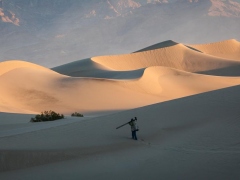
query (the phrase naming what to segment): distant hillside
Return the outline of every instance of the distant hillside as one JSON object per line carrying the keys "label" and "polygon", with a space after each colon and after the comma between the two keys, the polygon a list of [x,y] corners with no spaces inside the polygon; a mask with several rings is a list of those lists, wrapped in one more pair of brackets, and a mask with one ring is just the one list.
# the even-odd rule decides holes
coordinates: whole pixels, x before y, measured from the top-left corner
{"label": "distant hillside", "polygon": [[239,31],[240,27],[240,2],[236,0],[228,0],[224,1],[218,0],[134,0],[67,0],[0,0],[0,61],[11,59],[22,59],[42,65],[52,67],[76,60],[94,56],[110,54],[129,53],[153,44],[170,39],[186,43],[204,43],[232,39],[240,40],[240,35]]}

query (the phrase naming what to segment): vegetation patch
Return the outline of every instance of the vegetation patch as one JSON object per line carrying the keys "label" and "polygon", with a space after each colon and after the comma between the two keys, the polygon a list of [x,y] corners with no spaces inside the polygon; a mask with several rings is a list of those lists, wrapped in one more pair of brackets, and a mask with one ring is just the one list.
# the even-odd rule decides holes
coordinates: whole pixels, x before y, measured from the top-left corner
{"label": "vegetation patch", "polygon": [[82,117],[84,117],[82,116],[84,115],[77,112],[74,113],[73,112],[71,116]]}
{"label": "vegetation patch", "polygon": [[60,119],[63,119],[64,117],[64,115],[62,114],[60,114],[50,110],[51,111],[45,111],[40,114],[36,115],[35,118],[31,118],[30,122],[39,122],[52,121]]}

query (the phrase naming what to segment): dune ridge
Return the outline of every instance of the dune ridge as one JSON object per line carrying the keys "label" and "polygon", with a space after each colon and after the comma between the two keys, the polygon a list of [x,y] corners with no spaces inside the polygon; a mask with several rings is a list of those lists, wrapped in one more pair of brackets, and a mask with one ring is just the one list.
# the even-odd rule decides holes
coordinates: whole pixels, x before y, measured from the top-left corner
{"label": "dune ridge", "polygon": [[[239,59],[240,55],[238,46],[239,42],[235,40],[230,40],[217,43],[212,43],[210,49],[219,49],[217,44],[224,44],[219,51],[224,55],[218,56],[207,52],[203,52],[203,48],[191,45],[186,45],[169,40],[161,43],[156,44],[130,54],[99,56],[77,61],[53,68],[54,71],[70,76],[79,77],[92,77],[109,78],[107,77],[116,78],[135,78],[141,75],[141,69],[153,66],[164,66],[186,71],[191,72],[211,75],[228,76],[240,76],[239,67]],[[223,51],[224,48],[229,49],[228,46],[231,47],[232,51],[227,50]],[[206,44],[201,46],[205,47],[209,45]],[[133,72],[135,69],[137,73]]]}
{"label": "dune ridge", "polygon": [[239,60],[240,62],[240,42],[239,42],[235,39],[231,39],[227,40],[213,43],[204,44],[188,45],[191,47],[201,51],[202,52],[211,55],[219,57],[228,59]]}
{"label": "dune ridge", "polygon": [[[177,44],[172,46],[164,47],[157,49],[130,54],[118,55],[106,56],[94,57],[90,59],[109,68],[116,70],[134,70],[148,67],[153,66],[164,66],[186,71],[191,72],[200,72],[209,71],[209,75],[211,70],[217,70],[219,69],[235,67],[240,65],[240,62],[235,60],[230,59],[226,59],[219,57],[217,57],[199,52],[191,49],[182,44]],[[226,73],[226,75],[240,75],[240,72],[237,70],[231,70],[231,73]],[[224,72],[221,72],[221,75],[225,76]],[[213,72],[212,75],[216,75]]]}
{"label": "dune ridge", "polygon": [[68,76],[75,77],[91,77],[102,78],[121,79],[129,79],[136,78],[142,75],[143,71],[143,68],[142,70],[124,71],[117,71],[95,62],[90,59],[92,58],[87,58],[89,59],[85,59],[76,61],[59,66],[52,68],[52,70]]}
{"label": "dune ridge", "polygon": [[26,67],[37,69],[47,70],[49,69],[44,67],[33,63],[27,62],[20,60],[10,60],[8,61],[0,62],[0,76],[3,75],[3,74],[15,69],[19,68]]}
{"label": "dune ridge", "polygon": [[49,109],[68,114],[75,111],[79,111],[86,114],[116,111],[134,108],[182,97],[217,89],[236,85],[240,83],[240,78],[236,77],[224,77],[201,75],[166,67],[158,66],[149,67],[145,69],[142,75],[137,78],[131,79],[113,79],[101,78],[79,77],[71,77],[57,73],[52,70],[43,68],[37,68],[29,63],[29,66],[16,68],[0,76],[0,83],[5,85],[0,87],[0,92],[2,96],[0,100],[0,111],[9,112],[35,113]]}
{"label": "dune ridge", "polygon": [[133,53],[141,52],[146,51],[153,50],[161,48],[164,48],[172,46],[179,44],[179,43],[176,42],[171,40],[166,40],[168,41],[161,42],[147,47],[134,52]]}

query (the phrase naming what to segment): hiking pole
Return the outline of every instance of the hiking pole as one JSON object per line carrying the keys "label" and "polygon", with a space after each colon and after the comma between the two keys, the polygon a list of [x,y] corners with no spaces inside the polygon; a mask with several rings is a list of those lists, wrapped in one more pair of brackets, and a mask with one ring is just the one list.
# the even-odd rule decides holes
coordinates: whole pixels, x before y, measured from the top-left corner
{"label": "hiking pole", "polygon": [[116,129],[118,129],[128,124],[130,122],[128,122],[122,125],[117,127]]}

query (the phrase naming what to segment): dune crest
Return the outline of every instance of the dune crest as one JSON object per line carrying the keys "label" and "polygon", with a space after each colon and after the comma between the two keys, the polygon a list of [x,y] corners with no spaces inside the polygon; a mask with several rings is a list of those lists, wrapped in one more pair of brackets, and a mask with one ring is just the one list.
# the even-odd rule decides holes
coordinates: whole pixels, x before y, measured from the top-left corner
{"label": "dune crest", "polygon": [[231,75],[240,75],[240,73],[237,68],[237,70],[231,70],[229,74],[229,70],[226,74],[223,71],[220,73],[213,72],[212,74],[210,71],[214,70],[227,68],[239,66],[240,62],[234,60],[224,59],[220,57],[216,57],[193,50],[189,48],[182,44],[177,44],[172,46],[146,51],[129,54],[120,55],[104,56],[90,58],[94,61],[107,67],[112,69],[121,71],[128,70],[128,71],[133,70],[154,66],[163,66],[173,68],[190,72],[204,72],[208,71],[208,74],[217,75]]}
{"label": "dune crest", "polygon": [[159,49],[160,48],[164,48],[172,46],[179,44],[179,43],[176,42],[171,40],[166,40],[168,41],[161,42],[147,47],[134,52],[134,53],[139,52],[147,51],[152,50]]}
{"label": "dune crest", "polygon": [[204,53],[215,56],[228,59],[239,60],[240,62],[240,42],[234,39],[231,39],[227,40],[213,43],[205,44],[188,45],[191,47],[199,50],[203,52]]}
{"label": "dune crest", "polygon": [[37,69],[47,70],[49,69],[42,66],[32,63],[24,61],[18,60],[10,60],[8,61],[0,62],[0,77],[3,74],[15,69],[20,68],[27,67]]}
{"label": "dune crest", "polygon": [[229,77],[211,76],[192,73],[167,67],[156,66],[152,67],[146,68],[142,77],[136,80],[129,81],[125,82],[128,86],[125,87],[130,88],[134,88],[135,91],[139,91],[151,94],[160,97],[162,102],[163,101],[178,98],[209,91],[236,85],[240,83],[240,78],[236,77]]}

